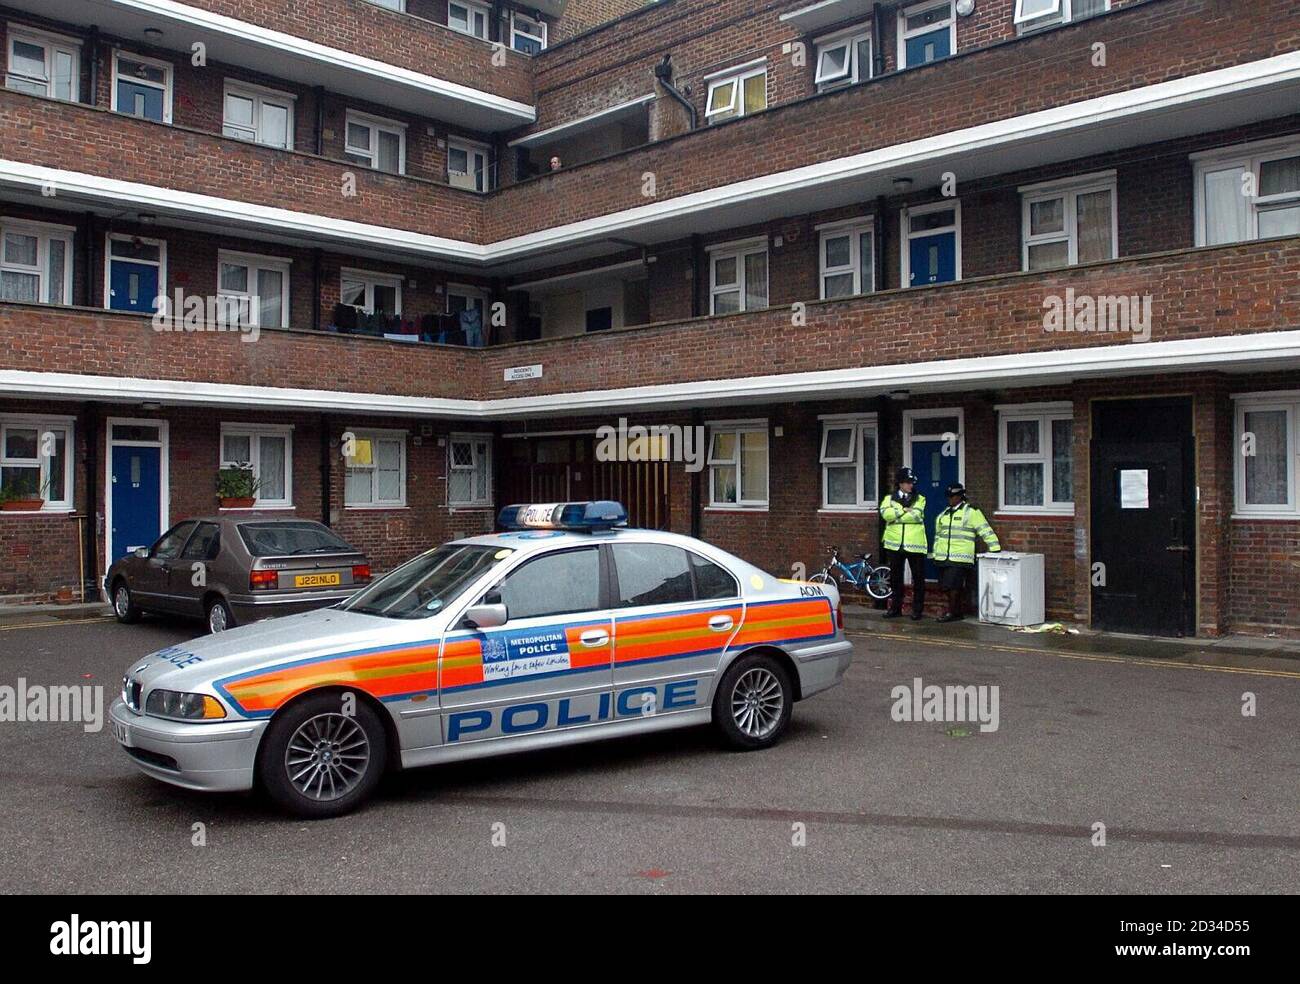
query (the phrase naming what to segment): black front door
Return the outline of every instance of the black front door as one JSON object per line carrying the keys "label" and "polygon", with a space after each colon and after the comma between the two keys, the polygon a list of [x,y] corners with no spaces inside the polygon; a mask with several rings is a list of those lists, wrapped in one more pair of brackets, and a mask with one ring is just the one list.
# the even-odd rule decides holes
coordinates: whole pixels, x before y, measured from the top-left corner
{"label": "black front door", "polygon": [[1091,451],[1091,580],[1093,626],[1101,630],[1166,636],[1195,634],[1195,483],[1191,401],[1186,399],[1099,401],[1094,405]]}

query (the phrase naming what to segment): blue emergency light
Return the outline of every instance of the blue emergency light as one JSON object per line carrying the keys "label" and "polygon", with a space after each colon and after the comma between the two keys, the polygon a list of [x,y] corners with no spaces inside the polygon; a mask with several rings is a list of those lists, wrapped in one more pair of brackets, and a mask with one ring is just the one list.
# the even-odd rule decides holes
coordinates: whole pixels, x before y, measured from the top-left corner
{"label": "blue emergency light", "polygon": [[622,504],[612,501],[583,502],[511,505],[502,509],[498,518],[498,527],[505,530],[542,529],[551,530],[586,531],[606,530],[627,523],[627,511]]}

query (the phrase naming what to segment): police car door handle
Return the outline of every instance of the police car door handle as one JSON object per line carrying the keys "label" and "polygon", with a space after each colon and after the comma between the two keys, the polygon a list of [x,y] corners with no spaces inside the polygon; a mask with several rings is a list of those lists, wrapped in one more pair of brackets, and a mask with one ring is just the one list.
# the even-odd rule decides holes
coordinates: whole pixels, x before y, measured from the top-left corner
{"label": "police car door handle", "polygon": [[720,632],[728,630],[732,628],[734,624],[733,619],[727,615],[715,615],[709,619],[708,625],[710,629],[716,632]]}
{"label": "police car door handle", "polygon": [[607,644],[609,640],[609,634],[606,630],[594,629],[583,632],[580,637],[581,643],[585,646],[591,648],[601,647]]}

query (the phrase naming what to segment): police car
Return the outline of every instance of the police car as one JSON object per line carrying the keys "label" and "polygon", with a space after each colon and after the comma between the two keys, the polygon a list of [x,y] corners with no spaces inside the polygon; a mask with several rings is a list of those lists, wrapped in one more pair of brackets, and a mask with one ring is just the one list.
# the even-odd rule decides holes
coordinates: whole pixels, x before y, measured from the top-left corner
{"label": "police car", "polygon": [[115,738],[145,774],[182,787],[220,792],[260,787],[281,807],[301,817],[339,816],[365,800],[385,771],[712,722],[731,747],[761,749],[779,740],[795,702],[839,683],[851,660],[834,585],[780,580],[704,542],[675,534],[626,528],[626,510],[615,502],[507,506],[498,519],[503,532],[458,540],[421,554],[333,608],[245,626],[158,652],[130,666],[110,714]]}

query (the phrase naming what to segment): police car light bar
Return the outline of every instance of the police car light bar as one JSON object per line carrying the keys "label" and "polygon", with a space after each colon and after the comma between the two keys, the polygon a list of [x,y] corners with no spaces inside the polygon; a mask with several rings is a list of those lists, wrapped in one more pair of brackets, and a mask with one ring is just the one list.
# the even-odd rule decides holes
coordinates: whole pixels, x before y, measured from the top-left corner
{"label": "police car light bar", "polygon": [[498,517],[498,526],[504,530],[538,529],[585,531],[606,530],[627,523],[627,511],[621,503],[610,501],[510,505],[503,508]]}

